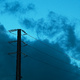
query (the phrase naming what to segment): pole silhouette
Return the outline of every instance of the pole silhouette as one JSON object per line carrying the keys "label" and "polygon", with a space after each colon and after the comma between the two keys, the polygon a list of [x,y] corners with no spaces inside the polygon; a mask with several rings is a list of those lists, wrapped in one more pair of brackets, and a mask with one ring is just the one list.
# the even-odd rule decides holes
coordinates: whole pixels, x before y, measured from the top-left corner
{"label": "pole silhouette", "polygon": [[16,68],[16,80],[21,80],[21,29],[18,29],[17,32],[17,55]]}
{"label": "pole silhouette", "polygon": [[[7,42],[10,43],[10,44],[14,42],[17,42],[17,52],[9,53],[8,52],[9,56],[11,54],[17,53],[16,62],[16,80],[21,80],[22,76],[21,75],[21,52],[22,54],[21,49],[21,42],[25,45],[23,46],[27,46],[27,44],[25,42],[21,41],[21,32],[25,33],[22,35],[27,35],[27,34],[24,30],[18,29],[12,29],[14,30],[9,30],[10,33],[15,34],[11,32],[17,31],[17,41],[11,41]],[[24,54],[23,54],[23,55],[27,56]]]}

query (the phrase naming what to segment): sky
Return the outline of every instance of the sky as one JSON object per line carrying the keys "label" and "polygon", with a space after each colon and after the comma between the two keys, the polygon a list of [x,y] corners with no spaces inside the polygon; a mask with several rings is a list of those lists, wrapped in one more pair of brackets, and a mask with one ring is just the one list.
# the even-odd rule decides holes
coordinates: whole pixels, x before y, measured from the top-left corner
{"label": "sky", "polygon": [[[22,57],[22,80],[54,80],[52,79],[59,80],[80,80],[80,53],[80,47],[79,49],[80,43],[80,19],[80,8],[79,10],[80,4],[80,0],[56,0],[19,0],[0,0],[0,56],[0,77],[1,75],[0,79],[3,80],[13,80],[15,79],[16,67],[16,54],[12,54],[10,57],[8,54],[10,52],[16,52],[16,47],[12,46],[9,43],[8,45],[8,41],[15,40],[16,40],[16,36],[8,32],[8,30],[15,29],[22,29],[26,31],[29,35],[22,36],[22,40],[31,46],[24,47],[22,48],[22,52],[26,53],[28,55],[32,57],[28,57],[24,58],[23,54]],[[32,37],[28,36],[31,35]],[[16,46],[16,43],[14,43],[15,45]]]}

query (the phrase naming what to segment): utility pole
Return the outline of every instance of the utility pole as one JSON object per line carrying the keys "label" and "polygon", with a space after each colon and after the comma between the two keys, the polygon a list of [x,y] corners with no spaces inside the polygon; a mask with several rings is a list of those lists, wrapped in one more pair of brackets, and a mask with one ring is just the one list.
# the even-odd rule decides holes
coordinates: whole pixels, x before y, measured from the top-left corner
{"label": "utility pole", "polygon": [[17,57],[16,70],[16,80],[21,80],[21,29],[18,29],[17,32]]}
{"label": "utility pole", "polygon": [[[14,30],[9,30],[10,33],[12,33],[12,32],[17,31],[17,41],[9,41],[9,43],[12,43],[12,42],[17,42],[17,57],[16,57],[17,59],[16,59],[16,80],[21,80],[22,77],[21,77],[21,42],[25,44],[24,46],[26,46],[27,44],[25,42],[21,41],[21,31],[22,31],[23,33],[26,33],[22,35],[26,35],[27,33],[24,30],[21,30],[21,29],[14,29]],[[9,54],[13,54],[13,53],[9,53]],[[15,52],[14,52],[15,53]],[[25,54],[24,55],[25,55]]]}

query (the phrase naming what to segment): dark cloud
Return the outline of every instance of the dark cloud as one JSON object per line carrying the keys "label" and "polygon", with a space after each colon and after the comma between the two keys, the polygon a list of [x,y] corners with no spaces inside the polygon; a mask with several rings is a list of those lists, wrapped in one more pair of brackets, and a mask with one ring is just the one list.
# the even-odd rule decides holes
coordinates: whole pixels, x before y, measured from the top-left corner
{"label": "dark cloud", "polygon": [[[36,32],[34,33],[37,33],[39,39],[40,38],[42,34],[44,38],[45,35],[48,39],[53,39],[55,36],[57,41],[59,38],[60,41],[67,37],[68,41],[67,39],[67,42],[72,42],[71,39],[72,41],[74,37],[75,38],[73,42],[74,43],[71,43],[70,47],[71,45],[74,46],[74,44],[76,40],[75,41],[76,37],[74,31],[75,24],[73,25],[71,24],[67,18],[62,16],[58,15],[55,13],[51,11],[51,13],[50,11],[47,18],[49,18],[45,21],[43,18],[36,21],[33,19],[25,19],[20,21],[22,22],[19,22],[27,28],[27,29],[31,29],[32,27],[33,31],[35,28]],[[59,35],[58,37],[57,39],[57,35]],[[63,36],[65,37],[62,37]],[[65,43],[66,45],[66,42]]]}
{"label": "dark cloud", "polygon": [[25,28],[30,29],[30,28],[34,28],[35,26],[34,25],[36,24],[34,20],[32,19],[24,19],[22,23],[22,20],[19,22],[25,26]]}
{"label": "dark cloud", "polygon": [[[68,43],[66,46],[68,46],[70,48],[71,47],[75,47],[76,43],[76,39],[77,40],[75,35],[74,28],[76,27],[75,23],[68,22],[70,21],[65,17],[58,15],[55,13],[51,11],[51,13],[50,11],[48,15],[48,19],[46,22],[44,19],[40,19],[36,21],[33,19],[26,19],[22,20],[21,24],[23,24],[27,29],[31,29],[31,28],[36,30],[37,35],[38,33],[38,38],[42,33],[44,38],[44,35],[48,37],[50,39],[51,37],[51,39],[55,37],[60,34],[62,34],[57,38],[62,39],[60,38],[64,39],[63,38],[66,38]],[[62,38],[63,37],[60,36],[65,36]],[[66,45],[66,42],[65,43]]]}
{"label": "dark cloud", "polygon": [[69,19],[63,16],[59,15],[52,11],[50,11],[48,15],[46,20],[44,19],[43,18],[36,21],[33,19],[26,19],[26,17],[23,21],[22,19],[20,23],[28,29],[31,30],[35,31],[35,32],[37,35],[38,39],[44,40],[46,39],[50,41],[51,41],[51,42],[56,44],[56,43],[58,44],[64,49],[65,53],[69,55],[69,56],[73,55],[71,56],[77,59],[79,59],[80,55],[79,54],[80,51],[79,46],[80,45],[79,42],[80,42],[77,38],[74,31],[75,31],[76,24],[75,23],[68,20]]}
{"label": "dark cloud", "polygon": [[[26,65],[24,66],[23,67],[23,73],[22,73],[24,78],[27,79],[33,80],[31,79],[40,80],[50,80],[48,79],[53,80],[53,79],[57,80],[61,79],[62,80],[73,80],[71,79],[76,80],[74,79],[78,80],[78,75],[77,75],[63,71],[62,70],[62,69],[65,70],[73,72],[75,72],[75,70],[79,70],[71,65],[68,65],[58,60],[56,60],[53,58],[42,53],[40,53],[32,48],[27,46],[27,47],[22,50],[24,52],[28,55],[34,57],[32,58],[36,58],[38,60],[36,61],[35,59],[32,59],[28,57],[23,60],[25,61],[21,64]],[[31,42],[27,42],[27,43],[36,48],[42,51],[47,54],[52,55],[52,56],[57,58],[58,59],[65,61],[69,64],[70,62],[69,58],[63,54],[58,53],[57,51],[53,50],[50,48],[36,41],[32,43]],[[58,44],[52,45],[47,41],[46,40],[44,41],[43,42],[51,46],[52,47],[54,47],[58,49],[63,50]],[[54,66],[52,66],[48,65],[43,63],[42,62],[47,62],[48,63],[52,65]],[[39,60],[43,61],[41,62],[38,62],[38,61]],[[25,75],[25,72],[29,72],[27,73]],[[54,67],[58,67],[57,69]],[[27,65],[27,68],[26,66]],[[59,68],[61,69],[58,69]]]}
{"label": "dark cloud", "polygon": [[10,11],[8,12],[14,13],[19,11],[21,7],[22,6],[18,3],[20,2],[13,2],[9,3],[5,3],[5,7],[4,5],[5,9],[4,11],[6,12]]}
{"label": "dark cloud", "polygon": [[[55,60],[55,59],[49,56],[39,52],[40,51],[35,50],[32,48],[28,46],[23,48],[22,47],[22,52],[26,53],[28,55],[33,57],[33,59],[32,59],[29,57],[23,58],[22,56],[22,74],[23,78],[21,78],[25,80],[27,79],[32,80],[36,79],[34,80],[50,80],[48,79],[53,80],[53,79],[58,80],[78,80],[80,79],[78,75],[74,74],[75,73],[79,74],[79,72],[78,68],[75,67],[71,65],[70,64],[70,60],[68,56],[64,56],[66,55],[64,53],[60,54],[60,53],[54,50],[53,50],[49,47],[44,45],[37,41],[33,42],[28,42],[30,41],[26,42],[28,44],[42,51],[47,54],[52,55],[52,56],[58,58],[56,59],[60,59],[60,62],[59,60]],[[0,54],[1,52],[0,57],[1,55],[0,60],[0,75],[2,75],[5,77],[0,77],[1,80],[5,79],[8,80],[14,80],[15,78],[15,76],[11,77],[12,76],[7,77],[9,76],[7,75],[15,75],[16,71],[16,57],[12,57],[7,55],[7,53],[11,52],[15,52],[16,51],[16,47],[13,46],[13,48],[9,43],[8,45],[8,41],[15,40],[10,38],[9,37],[6,33],[6,31],[4,27],[2,27],[4,26],[0,24]],[[44,40],[46,41],[42,41],[52,47],[54,47],[63,52],[65,51],[59,46],[61,45],[57,44],[50,44],[48,40]],[[61,60],[62,60],[68,63],[69,65],[65,64],[67,63],[61,62]],[[45,64],[41,62],[45,62],[49,64]],[[47,65],[50,64],[54,66]],[[73,73],[66,72],[69,71]],[[63,70],[68,70],[66,71]],[[1,56],[2,55],[4,56]],[[41,61],[38,61],[39,60]]]}
{"label": "dark cloud", "polygon": [[[15,51],[15,47],[13,50],[13,46],[12,48],[8,43],[8,41],[10,41],[11,40],[7,34],[6,35],[7,32],[4,27],[4,26],[0,24],[0,79],[2,80],[6,80],[4,79],[9,80],[11,80],[11,78],[14,78],[12,80],[14,80],[15,79],[15,75],[14,77],[16,71],[15,70],[15,59],[11,57],[9,57],[8,53],[14,51]],[[11,63],[12,63],[12,64],[11,65]]]}
{"label": "dark cloud", "polygon": [[5,2],[2,8],[3,8],[0,12],[3,13],[7,13],[16,14],[20,15],[18,14],[23,14],[29,11],[33,11],[35,9],[35,5],[31,3],[29,4],[25,7],[18,1],[14,1],[12,2]]}
{"label": "dark cloud", "polygon": [[74,31],[74,25],[70,25],[67,30],[66,33],[68,37],[67,43],[68,41],[67,46],[69,49],[70,47],[73,48],[75,48],[77,39],[76,38]]}
{"label": "dark cloud", "polygon": [[27,6],[27,9],[28,11],[33,10],[35,10],[35,5],[31,3]]}

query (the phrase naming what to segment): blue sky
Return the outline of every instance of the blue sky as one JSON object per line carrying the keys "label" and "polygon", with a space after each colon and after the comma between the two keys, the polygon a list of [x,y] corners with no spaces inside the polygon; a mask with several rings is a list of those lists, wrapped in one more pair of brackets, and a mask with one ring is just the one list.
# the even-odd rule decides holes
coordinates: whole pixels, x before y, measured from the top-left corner
{"label": "blue sky", "polygon": [[[35,6],[35,10],[34,11],[30,11],[26,13],[23,15],[18,16],[17,14],[16,16],[9,14],[11,13],[5,13],[5,15],[1,15],[2,19],[1,17],[1,22],[5,24],[10,26],[11,26],[12,29],[14,25],[14,29],[15,27],[16,23],[19,28],[20,26],[18,22],[19,17],[23,18],[23,16],[36,19],[45,18],[46,18],[50,10],[51,11],[52,11],[60,15],[67,17],[72,20],[76,19],[80,19],[79,13],[80,15],[80,8],[79,10],[80,4],[79,6],[80,2],[79,0],[75,1],[77,0],[64,0],[66,1],[62,0],[46,0],[48,1],[44,0],[39,0],[41,1],[38,0],[34,1],[36,0],[31,0],[27,1],[27,0],[24,1],[20,0],[20,3],[23,3],[21,5],[25,6],[23,7],[28,7],[26,6],[30,3],[33,3]],[[7,1],[9,0],[4,0],[3,4],[1,5],[2,7],[0,9],[1,9],[5,8],[3,7],[5,2],[13,2],[16,0],[9,1],[11,0]],[[5,22],[3,18],[3,16],[5,18]],[[18,18],[16,18],[17,15]],[[8,29],[8,26],[7,27],[8,30],[10,27]],[[12,21],[11,19],[12,17]],[[9,24],[7,24],[8,22]],[[10,23],[9,22],[10,20]]]}
{"label": "blue sky", "polygon": [[[54,47],[59,50],[66,54],[67,54],[68,58],[65,60],[69,60],[70,59],[69,63],[73,66],[77,66],[75,67],[80,68],[80,61],[79,63],[80,57],[80,52],[79,48],[80,38],[79,33],[80,35],[80,0],[46,0],[19,0],[21,1],[15,0],[0,0],[0,32],[1,30],[0,34],[2,38],[0,41],[1,45],[4,38],[6,38],[5,34],[6,35],[7,35],[7,42],[9,39],[13,40],[12,36],[13,35],[8,33],[8,30],[13,29],[23,29],[29,34],[40,40],[45,43],[49,44],[50,46]],[[35,40],[27,36],[24,39],[24,40],[29,42],[30,40],[31,45],[35,44],[35,47],[40,48],[42,50],[46,52],[46,48],[48,49],[48,47],[44,47],[45,49],[43,50],[40,46],[38,47],[38,45],[44,46],[41,44],[40,44]],[[64,60],[64,57],[57,57],[61,59]],[[4,32],[6,30],[8,34],[6,34]],[[1,51],[3,50],[0,50],[1,53],[6,53]],[[50,51],[50,54],[54,53],[53,52]],[[37,74],[37,69],[36,71],[36,76]],[[1,49],[3,48],[0,45]],[[66,65],[60,64],[64,66]],[[7,43],[6,46],[8,46]],[[9,50],[7,49],[6,49],[7,51]],[[27,50],[25,49],[24,49],[25,51]],[[34,51],[33,51],[34,53],[36,52]],[[74,57],[76,59],[73,59]],[[36,62],[34,61],[33,61],[34,63]],[[38,63],[35,64],[38,65]],[[67,69],[66,66],[65,69]],[[5,39],[4,41],[6,42]],[[38,56],[37,54],[36,56]],[[56,57],[58,56],[54,56]],[[71,58],[72,56],[73,58]],[[5,57],[4,59],[6,59]],[[52,62],[51,60],[50,62]],[[29,65],[28,67],[30,67]],[[76,80],[78,80],[77,78]],[[2,34],[3,33],[3,36]],[[3,46],[4,48],[4,45]],[[11,49],[12,51],[12,48]],[[44,66],[45,68],[45,65]],[[46,70],[45,71],[46,73]]]}
{"label": "blue sky", "polygon": [[79,17],[80,11],[79,6],[80,8],[80,1],[79,0],[75,1],[77,0],[39,0],[41,1],[37,0],[36,1],[34,0],[33,1],[33,3],[36,5],[38,13],[37,16],[38,14],[37,18],[38,16],[42,17],[46,17],[46,16],[49,11],[53,11],[61,15],[65,16],[69,18],[73,18],[71,19],[75,18],[80,19]]}

